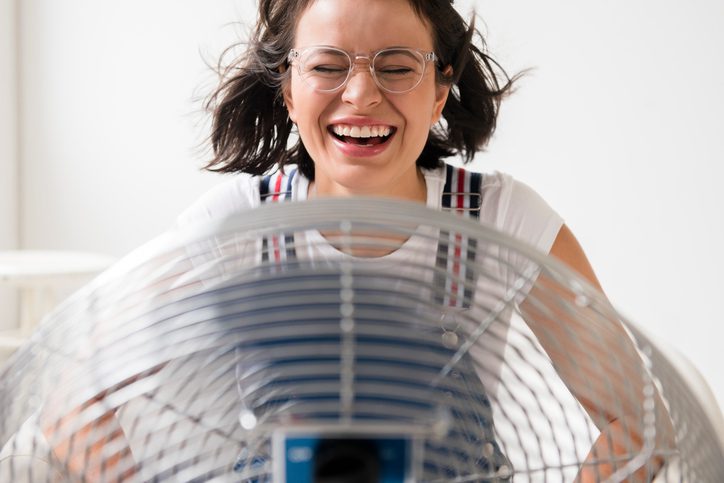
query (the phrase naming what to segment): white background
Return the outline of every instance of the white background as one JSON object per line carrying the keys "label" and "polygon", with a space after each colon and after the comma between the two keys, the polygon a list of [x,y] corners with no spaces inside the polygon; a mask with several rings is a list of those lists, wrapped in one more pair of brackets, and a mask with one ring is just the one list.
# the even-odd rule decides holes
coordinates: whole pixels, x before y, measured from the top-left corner
{"label": "white background", "polygon": [[[531,67],[513,96],[504,103],[497,133],[488,151],[474,161],[478,169],[508,171],[538,190],[565,218],[587,252],[609,297],[623,314],[684,353],[702,371],[720,401],[724,403],[722,286],[724,267],[723,166],[724,58],[723,1],[632,0],[456,1],[465,17],[474,5],[494,56],[512,73]],[[214,62],[223,47],[246,32],[254,17],[252,0],[126,0],[0,0],[0,248],[56,248],[93,251],[120,256],[171,226],[176,214],[222,177],[198,171],[207,155],[198,148],[206,133],[200,98],[209,92],[215,78],[202,59]],[[11,326],[14,315],[4,290],[0,326]]]}

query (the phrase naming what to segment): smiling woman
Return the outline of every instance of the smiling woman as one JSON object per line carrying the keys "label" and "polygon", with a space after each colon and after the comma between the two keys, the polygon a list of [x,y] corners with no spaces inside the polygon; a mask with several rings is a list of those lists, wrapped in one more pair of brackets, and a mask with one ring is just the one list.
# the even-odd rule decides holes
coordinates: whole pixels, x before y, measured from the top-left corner
{"label": "smiling woman", "polygon": [[[494,128],[499,103],[512,84],[503,71],[493,72],[494,63],[483,50],[471,42],[476,32],[473,26],[468,27],[448,2],[401,1],[370,2],[361,10],[354,2],[312,1],[263,1],[260,5],[260,18],[246,54],[226,69],[227,78],[211,98],[208,106],[214,109],[214,127],[211,139],[216,153],[208,168],[219,171],[264,174],[276,166],[296,165],[319,196],[333,194],[368,194],[424,200],[424,188],[418,168],[439,168],[442,158],[459,153],[469,160],[488,142]],[[365,137],[367,128],[384,142],[352,140]],[[295,131],[300,137],[294,148],[287,150],[288,141]]]}
{"label": "smiling woman", "polygon": [[[373,2],[360,11],[352,2],[315,1],[298,20],[294,45],[304,49],[317,45],[335,45],[354,53],[355,63],[349,63],[348,73],[337,86],[338,92],[319,89],[307,80],[310,76],[296,76],[294,70],[283,86],[284,99],[291,121],[295,123],[308,154],[314,161],[314,182],[318,196],[360,194],[411,197],[422,202],[425,198],[424,180],[417,174],[417,161],[427,141],[431,127],[439,120],[449,92],[450,82],[438,82],[432,68],[425,73],[426,59],[421,53],[413,78],[400,93],[381,89],[379,85],[385,85],[375,73],[386,56],[377,57],[391,46],[407,46],[429,52],[434,48],[432,31],[407,1]],[[333,129],[357,129],[376,126],[392,131],[384,143],[364,144],[329,134]],[[355,69],[358,64],[369,65],[370,69]],[[449,64],[443,66],[444,59],[438,68],[450,70]]]}

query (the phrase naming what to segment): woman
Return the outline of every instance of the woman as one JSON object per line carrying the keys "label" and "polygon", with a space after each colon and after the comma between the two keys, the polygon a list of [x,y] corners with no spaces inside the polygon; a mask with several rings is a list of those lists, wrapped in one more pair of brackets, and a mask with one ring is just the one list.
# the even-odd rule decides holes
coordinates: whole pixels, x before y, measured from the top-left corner
{"label": "woman", "polygon": [[[413,200],[439,210],[447,173],[441,159],[457,154],[468,162],[486,145],[495,127],[499,103],[510,90],[514,79],[495,74],[496,63],[480,48],[474,45],[475,27],[467,25],[447,0],[260,0],[260,16],[246,54],[226,70],[223,83],[210,99],[214,121],[211,139],[215,156],[206,168],[216,171],[242,173],[208,193],[179,217],[180,224],[219,217],[259,205],[266,192],[275,187],[260,186],[260,176],[280,166],[284,177],[275,179],[293,201],[320,197],[365,195]],[[576,239],[558,215],[528,187],[502,174],[484,175],[479,219],[561,260],[600,289],[592,269]],[[629,411],[612,401],[602,401],[599,392],[579,374],[595,374],[595,368],[575,367],[564,357],[556,357],[555,346],[566,343],[566,331],[524,303],[521,310],[553,360],[558,371],[602,432],[588,459],[605,460],[605,455],[630,453],[625,441],[641,441],[641,436],[625,429]],[[612,465],[604,463],[583,466],[578,478],[582,481],[601,479],[615,471]],[[636,363],[635,349],[621,347],[619,357]],[[288,141],[295,130],[299,136],[297,143],[288,150]],[[621,327],[615,327],[607,340],[623,336]],[[545,281],[540,280],[533,291],[545,289]],[[648,477],[645,468],[636,474],[643,480]],[[662,440],[668,439],[668,431],[659,431]]]}
{"label": "woman", "polygon": [[[463,172],[445,167],[441,159],[458,154],[467,162],[486,145],[494,129],[499,102],[513,84],[505,75],[500,85],[493,69],[496,65],[472,40],[477,31],[465,23],[447,0],[260,0],[260,17],[246,54],[227,69],[222,84],[211,98],[214,123],[211,138],[215,156],[208,169],[238,174],[207,194],[179,217],[180,225],[230,215],[281,196],[293,200],[361,195],[412,200],[440,210],[446,183]],[[563,314],[543,314],[524,300],[519,309],[554,363],[556,370],[602,432],[577,476],[580,481],[597,481],[616,471],[612,456],[635,454],[641,445],[636,409],[620,404],[613,391],[584,376],[598,374],[605,362],[571,352],[568,348],[580,347]],[[122,478],[137,478],[137,454],[133,454],[133,426],[123,425],[123,414],[132,404],[117,411],[102,404],[111,392],[122,390],[140,380],[135,376],[97,394],[73,412],[54,415],[49,404],[48,425],[40,423],[52,444],[53,456],[69,470],[93,481],[115,466]],[[531,189],[503,174],[484,175],[479,185],[465,189],[484,201],[475,207],[481,221],[558,258],[598,288],[597,280],[579,245],[560,217]],[[614,351],[619,367],[636,366],[639,362],[633,345],[606,343],[626,339],[622,326],[584,328],[601,351]],[[642,395],[643,381],[631,374],[625,374],[629,388]],[[661,462],[653,459],[635,477],[645,481]],[[547,280],[539,279],[531,289],[532,295],[552,290]],[[657,433],[661,441],[669,441],[670,427],[663,425]],[[93,420],[78,422],[78,414],[93,410]],[[158,366],[140,377],[151,377],[170,368]],[[288,149],[290,136],[296,129],[300,140]],[[260,177],[280,166],[272,181]],[[486,385],[484,391],[493,396],[495,389]]]}

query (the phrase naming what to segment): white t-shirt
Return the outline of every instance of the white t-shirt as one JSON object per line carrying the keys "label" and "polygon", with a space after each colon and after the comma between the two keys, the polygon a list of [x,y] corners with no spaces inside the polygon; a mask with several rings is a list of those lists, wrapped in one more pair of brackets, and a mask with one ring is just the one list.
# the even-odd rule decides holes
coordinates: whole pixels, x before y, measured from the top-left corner
{"label": "white t-shirt", "polygon": [[[563,223],[562,218],[531,188],[506,174],[496,172],[482,175],[479,222],[521,241],[539,252],[548,253]],[[181,214],[177,221],[179,226],[222,219],[261,205],[260,177],[238,174],[210,190]],[[491,245],[478,250],[482,271],[493,274],[493,280],[480,278],[476,292],[478,305],[491,307],[520,281],[521,276],[535,276],[537,267],[528,257],[506,247]],[[375,265],[381,270],[390,269],[399,275],[401,268],[412,279],[431,278],[430,272],[416,271],[409,267],[430,267],[434,262],[438,234],[425,229],[418,229],[423,236],[411,236],[400,248],[385,256],[364,260]],[[317,261],[338,260],[342,257],[356,258],[341,253],[316,230],[293,233],[297,258],[301,261]],[[426,207],[436,210],[442,210],[442,196],[446,180],[446,166],[423,171],[427,192]],[[307,200],[309,179],[298,173],[291,181],[291,202]],[[234,256],[242,265],[261,262],[261,240],[248,250],[236,251]],[[517,288],[516,302],[521,302],[531,284]],[[507,309],[502,315],[505,320],[511,316]],[[487,301],[479,300],[487,295]]]}
{"label": "white t-shirt", "polygon": [[[548,253],[563,223],[562,218],[531,188],[506,174],[496,172],[483,175],[481,187],[482,202],[479,221],[524,243],[543,253]],[[243,174],[237,174],[213,188],[182,213],[177,221],[180,226],[217,219],[221,219],[261,205],[260,192],[260,177]],[[488,313],[519,280],[522,274],[535,275],[537,266],[530,259],[504,247],[489,247],[484,250],[488,256],[483,257],[490,265],[483,270],[494,275],[490,280],[482,277],[478,280],[474,306],[483,307]],[[401,248],[387,255],[367,262],[377,264],[382,271],[389,267],[397,273],[408,268],[407,276],[412,278],[426,276],[408,267],[431,266],[430,257],[435,255],[435,246],[425,247],[433,237],[411,237]],[[499,381],[499,367],[504,359],[510,319],[512,314],[512,304],[508,304],[496,317],[496,323],[488,327],[495,337],[483,338],[478,347],[488,358],[487,364],[494,376],[481,374],[488,393],[495,394]],[[295,233],[295,245],[305,249],[297,251],[297,258],[304,260],[336,260],[344,256],[316,230],[309,230],[303,233]],[[442,166],[436,169],[423,171],[427,189],[427,208],[442,210],[442,196],[445,184],[446,168]],[[309,179],[298,173],[291,183],[291,202],[307,200]],[[518,289],[515,302],[521,302],[530,284]],[[259,243],[254,257],[251,253],[244,263],[261,259]]]}
{"label": "white t-shirt", "polygon": [[[563,223],[562,218],[534,191],[530,187],[506,174],[496,172],[484,175],[481,189],[482,201],[480,216],[481,222],[526,243],[547,254]],[[259,193],[260,177],[243,174],[236,174],[210,190],[178,216],[177,223],[182,226],[197,222],[223,218],[248,209],[260,206],[261,202]],[[440,211],[443,188],[445,184],[445,166],[431,170],[423,170],[427,191],[427,207]],[[292,184],[292,201],[303,201],[307,199],[309,180],[299,173],[294,178]]]}
{"label": "white t-shirt", "polygon": [[[482,175],[479,222],[520,241],[540,252],[548,253],[563,223],[562,218],[531,188],[506,174],[497,172]],[[215,219],[219,220],[261,205],[260,188],[260,177],[240,173],[218,185],[205,194],[178,217],[178,225],[183,226]],[[494,280],[480,278],[476,295],[489,297],[484,305],[490,307],[518,282],[523,274],[536,274],[537,265],[526,256],[505,247],[492,245],[477,249],[483,272],[493,274]],[[406,275],[414,279],[432,277],[429,273],[415,272],[410,267],[430,267],[434,262],[438,234],[428,230],[420,236],[413,235],[398,249],[387,255],[364,261],[376,265],[382,270],[390,267],[398,273],[407,269]],[[317,261],[338,260],[342,257],[356,258],[341,253],[315,229],[293,234],[297,258],[302,261],[311,260]],[[427,191],[426,207],[436,210],[442,210],[442,196],[446,180],[446,166],[431,170],[423,170]],[[310,180],[298,173],[291,181],[291,202],[306,201]],[[245,264],[261,262],[261,241],[250,250],[246,250],[242,258],[237,250],[233,256]],[[530,284],[517,289],[516,303],[523,299]],[[506,311],[504,319],[511,315]],[[482,302],[478,296],[478,306]]]}

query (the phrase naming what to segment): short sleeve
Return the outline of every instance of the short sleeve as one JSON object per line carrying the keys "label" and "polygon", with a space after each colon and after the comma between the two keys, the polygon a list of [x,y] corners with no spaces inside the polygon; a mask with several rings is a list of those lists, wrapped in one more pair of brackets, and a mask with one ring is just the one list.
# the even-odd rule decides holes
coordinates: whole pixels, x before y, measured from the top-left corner
{"label": "short sleeve", "polygon": [[181,227],[196,223],[224,218],[234,214],[260,205],[259,194],[259,177],[243,174],[235,174],[232,178],[225,180],[205,193],[177,217],[176,224]]}
{"label": "short sleeve", "polygon": [[549,252],[556,237],[564,222],[560,215],[536,192],[527,185],[506,174],[496,172],[485,176],[481,191],[483,197],[481,211],[481,221],[493,225],[496,229],[513,237],[531,246],[544,253]]}
{"label": "short sleeve", "polygon": [[[482,188],[481,222],[487,224],[544,254],[548,254],[564,222],[560,215],[536,192],[527,185],[506,174],[496,172],[485,176]],[[500,259],[499,269],[508,289],[518,283],[520,278],[531,281],[537,277],[539,266],[528,257],[508,248],[501,247],[497,254]],[[520,302],[526,295],[532,284],[526,283],[518,292],[517,302]]]}

